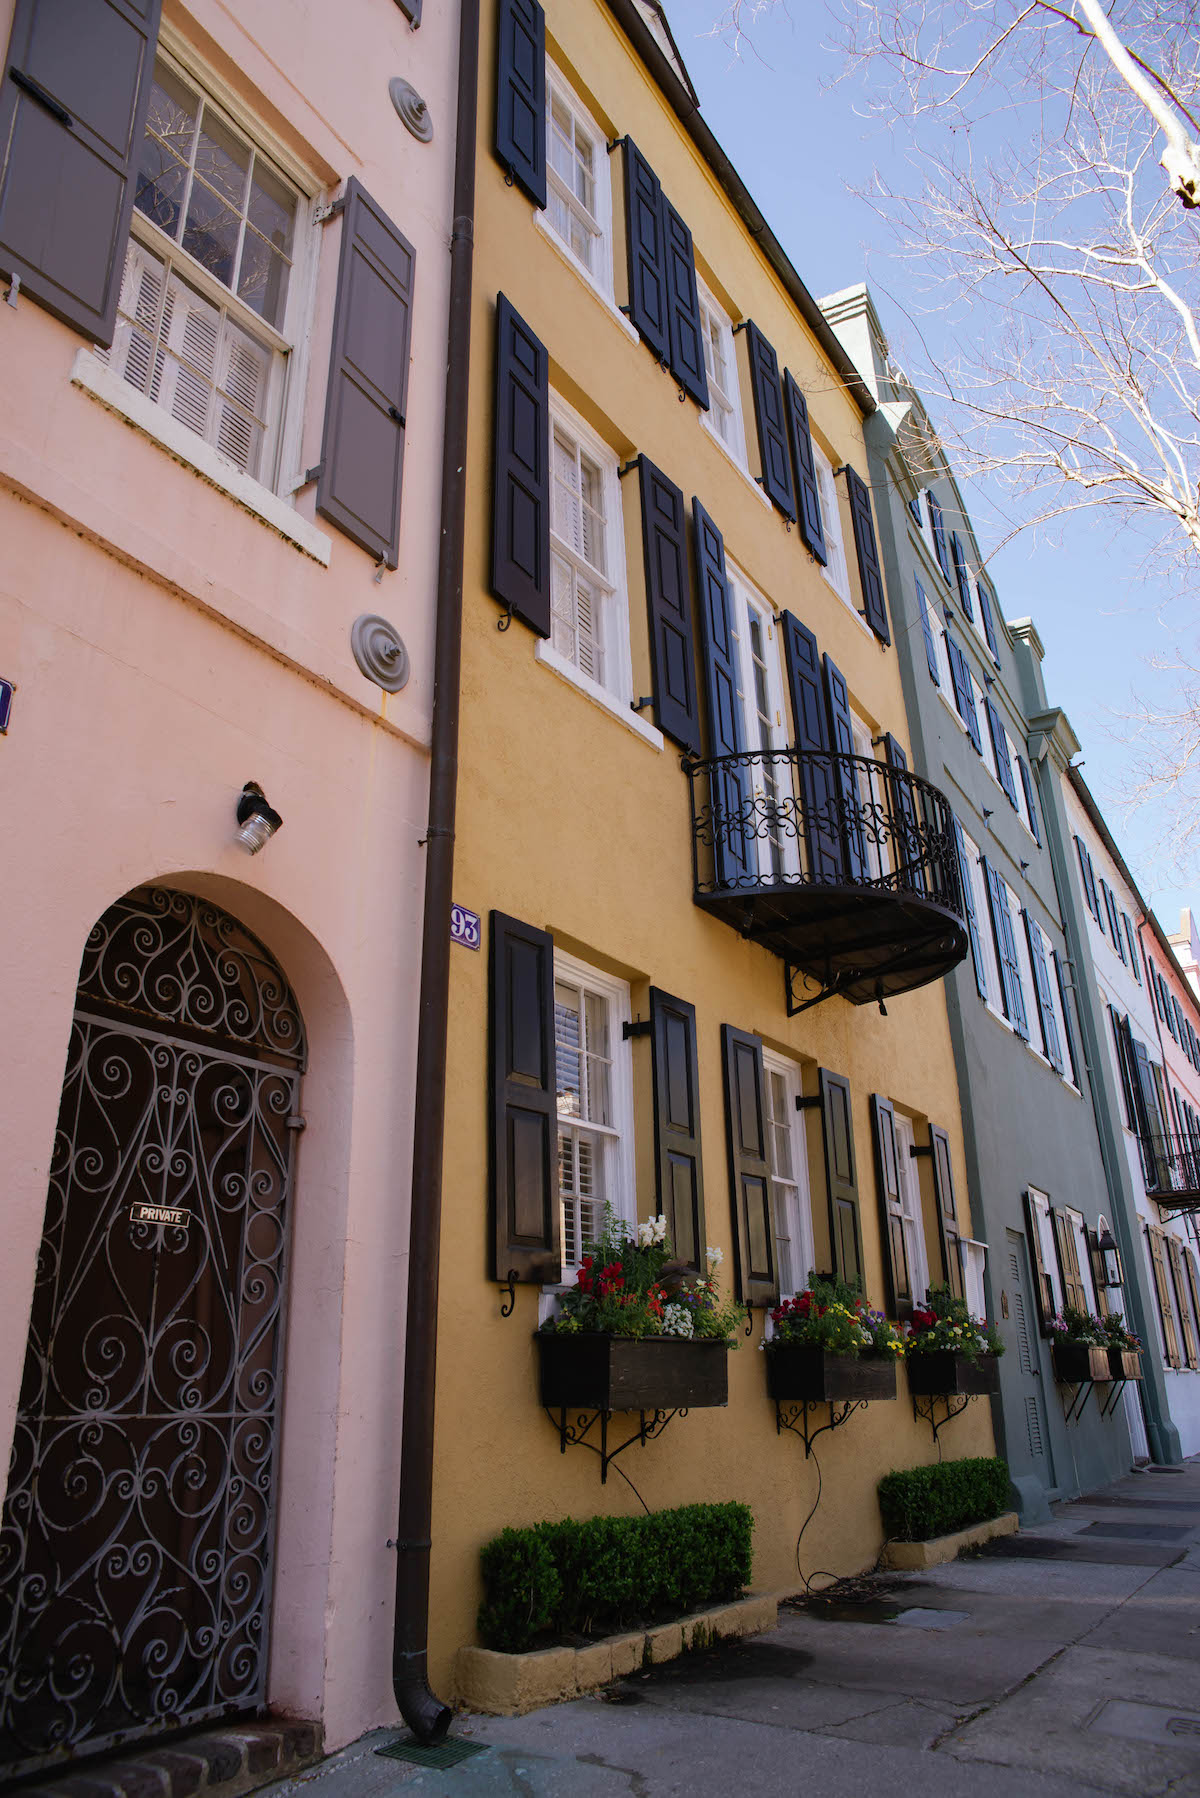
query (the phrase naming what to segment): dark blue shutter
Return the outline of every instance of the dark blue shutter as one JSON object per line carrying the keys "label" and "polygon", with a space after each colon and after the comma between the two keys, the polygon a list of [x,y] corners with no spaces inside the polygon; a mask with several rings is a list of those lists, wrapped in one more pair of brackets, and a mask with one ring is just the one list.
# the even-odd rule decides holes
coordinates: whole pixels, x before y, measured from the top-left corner
{"label": "dark blue shutter", "polygon": [[789,370],[785,370],[783,379],[787,420],[791,447],[801,534],[810,550],[822,565],[827,565],[828,556],[823,527],[807,404],[803,393]]}
{"label": "dark blue shutter", "polygon": [[536,0],[499,0],[497,91],[495,127],[495,152],[499,161],[539,209],[547,204],[546,159],[545,18],[543,8]]}
{"label": "dark blue shutter", "polygon": [[916,595],[925,644],[929,672],[934,683],[940,687],[940,679],[934,634],[928,611],[928,605],[923,586],[919,578],[915,578]]}
{"label": "dark blue shutter", "polygon": [[[924,893],[925,889],[925,875],[922,838],[918,827],[912,787],[908,780],[888,776],[889,808],[893,837],[893,879],[913,890]],[[885,733],[884,742],[885,757],[889,768],[905,774],[908,768],[907,756],[899,742],[889,733]]]}
{"label": "dark blue shutter", "polygon": [[669,332],[669,360],[672,371],[686,392],[704,409],[708,409],[709,399],[692,238],[690,230],[676,210],[663,196],[664,244]]}
{"label": "dark blue shutter", "polygon": [[759,1038],[723,1023],[722,1040],[733,1231],[735,1296],[748,1305],[772,1305],[778,1301],[778,1288],[762,1045]]}
{"label": "dark blue shutter", "polygon": [[857,1282],[865,1297],[865,1287],[850,1087],[847,1079],[820,1067],[819,1080],[828,1201],[831,1254],[835,1276],[850,1283]]}
{"label": "dark blue shutter", "polygon": [[497,300],[497,349],[494,436],[494,468],[491,585],[493,596],[544,638],[550,636],[550,517],[548,358],[544,347],[501,293]]}
{"label": "dark blue shutter", "polygon": [[848,464],[845,469],[865,616],[870,628],[883,643],[890,644],[891,639],[868,486]]}
{"label": "dark blue shutter", "polygon": [[983,750],[972,679],[967,661],[959,645],[947,630],[945,638],[957,710],[965,725],[976,753],[982,756]]}
{"label": "dark blue shutter", "polygon": [[883,1256],[885,1306],[889,1316],[902,1319],[911,1314],[914,1297],[905,1234],[894,1111],[891,1101],[881,1094],[871,1094],[870,1105]]}
{"label": "dark blue shutter", "polygon": [[700,745],[691,605],[687,566],[683,493],[644,455],[638,460],[655,720],[661,730],[686,751],[699,755]]}
{"label": "dark blue shutter", "polygon": [[1003,721],[998,709],[989,696],[985,695],[984,703],[992,746],[997,776],[1013,809],[1019,812],[1019,807],[1008,750],[1007,738]]}
{"label": "dark blue shutter", "polygon": [[1001,876],[993,869],[984,856],[981,860],[987,886],[993,934],[1001,976],[1003,1007],[1006,1016],[1024,1040],[1029,1041],[1029,1033],[1007,887]]}
{"label": "dark blue shutter", "polygon": [[1139,1132],[1139,1121],[1135,1066],[1129,1017],[1123,1016],[1110,1002],[1108,1009],[1120,1074],[1127,1127],[1137,1135]]}
{"label": "dark blue shutter", "polygon": [[965,914],[970,938],[977,988],[980,997],[986,1000],[988,996],[985,960],[968,861],[968,855],[964,834],[956,816],[953,820]]}
{"label": "dark blue shutter", "polygon": [[65,8],[61,0],[17,0],[0,93],[0,270],[19,277],[22,290],[89,340],[107,347],[112,343],[152,78],[161,0],[92,0]]}
{"label": "dark blue shutter", "polygon": [[492,1220],[491,1276],[499,1281],[514,1279],[541,1284],[561,1278],[561,1240],[554,1009],[553,940],[547,933],[494,910],[491,915],[490,968],[490,1185]]}
{"label": "dark blue shutter", "polygon": [[781,618],[788,683],[791,700],[809,872],[812,879],[839,885],[843,878],[843,860],[841,852],[838,794],[831,757],[823,671],[817,642],[812,632],[788,611]]}
{"label": "dark blue shutter", "polygon": [[1046,1058],[1058,1073],[1063,1073],[1063,1060],[1054,1013],[1049,977],[1040,931],[1025,908],[1023,917],[1034,982],[1043,1049]]}
{"label": "dark blue shutter", "polygon": [[987,583],[981,578],[976,582],[981,617],[987,642],[997,666],[1000,667],[1000,656],[991,593]]}
{"label": "dark blue shutter", "polygon": [[629,295],[628,316],[641,337],[663,364],[670,363],[670,327],[663,199],[660,181],[630,138],[623,139],[626,223],[629,267]]}
{"label": "dark blue shutter", "polygon": [[1082,1091],[1079,1075],[1079,1065],[1075,1044],[1075,1037],[1068,1002],[1067,988],[1063,973],[1062,963],[1056,950],[1052,950],[1051,954],[1059,996],[1072,1083]]}
{"label": "dark blue shutter", "polygon": [[[700,647],[706,690],[708,721],[708,755],[712,757],[740,757],[745,748],[738,685],[737,652],[733,636],[731,606],[722,535],[699,501],[693,498],[695,570],[699,604]],[[710,770],[710,803],[717,887],[745,885],[757,876],[753,836],[747,834],[748,783],[746,765],[740,760]]]}
{"label": "dark blue shutter", "polygon": [[1090,856],[1081,838],[1076,834],[1074,838],[1079,863],[1085,904],[1094,917],[1099,921],[1099,911]]}
{"label": "dark blue shutter", "polygon": [[651,986],[649,993],[651,1028],[657,1212],[667,1218],[667,1229],[676,1257],[701,1273],[706,1273],[704,1206],[695,1006]]}
{"label": "dark blue shutter", "polygon": [[1116,940],[1119,954],[1123,963],[1129,966],[1129,956],[1126,946],[1125,933],[1122,927],[1128,921],[1126,915],[1122,913],[1116,905],[1114,896],[1114,910],[1116,925]]}
{"label": "dark blue shutter", "polygon": [[974,621],[974,614],[964,549],[957,533],[951,533],[950,538],[951,556],[962,610],[969,620]]}
{"label": "dark blue shutter", "polygon": [[409,366],[415,250],[353,177],[346,188],[322,448],[315,509],[385,566],[397,568]]}
{"label": "dark blue shutter", "polygon": [[853,732],[846,681],[828,655],[823,657],[830,743],[834,756],[834,780],[839,804],[841,841],[845,860],[846,880],[853,884],[866,879],[866,857]]}
{"label": "dark blue shutter", "polygon": [[1041,836],[1032,773],[1024,758],[1017,754],[1017,763],[1024,795],[1029,825],[1036,842],[1041,845]]}
{"label": "dark blue shutter", "polygon": [[1099,882],[1104,906],[1104,919],[1110,938],[1123,956],[1120,940],[1120,927],[1116,904],[1112,891],[1105,879],[1101,877]]}
{"label": "dark blue shutter", "polygon": [[796,507],[778,362],[774,349],[752,320],[745,325],[751,382],[754,399],[762,474],[761,483],[769,498],[788,519],[796,519]]}
{"label": "dark blue shutter", "polygon": [[1171,1003],[1173,1016],[1172,1033],[1178,1043],[1182,1044],[1184,1020],[1178,1000],[1172,994]]}
{"label": "dark blue shutter", "polygon": [[1128,948],[1128,961],[1138,985],[1143,986],[1143,979],[1140,964],[1140,959],[1133,922],[1129,915],[1122,914]]}
{"label": "dark blue shutter", "polygon": [[950,572],[942,510],[931,489],[927,494],[927,503],[937,562],[945,578],[949,581]]}

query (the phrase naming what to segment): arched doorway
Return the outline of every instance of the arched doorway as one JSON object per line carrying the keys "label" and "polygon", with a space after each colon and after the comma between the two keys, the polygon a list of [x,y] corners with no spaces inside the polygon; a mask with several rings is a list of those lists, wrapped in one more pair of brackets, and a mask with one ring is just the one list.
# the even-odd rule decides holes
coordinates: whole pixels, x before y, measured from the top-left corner
{"label": "arched doorway", "polygon": [[252,1711],[264,1701],[273,1540],[279,1358],[300,1079],[306,1058],[304,1024],[285,977],[262,944],[221,908],[190,893],[144,887],[117,901],[93,928],[83,956],[56,1135],[0,1546],[0,1767],[29,1772],[75,1752],[207,1719]]}

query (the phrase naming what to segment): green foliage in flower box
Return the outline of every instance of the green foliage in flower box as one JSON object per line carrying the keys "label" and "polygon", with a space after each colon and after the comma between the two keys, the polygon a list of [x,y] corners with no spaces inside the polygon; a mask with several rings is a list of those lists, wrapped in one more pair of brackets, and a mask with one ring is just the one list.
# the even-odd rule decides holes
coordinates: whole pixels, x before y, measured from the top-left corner
{"label": "green foliage in flower box", "polygon": [[977,1457],[892,1472],[879,1481],[878,1496],[886,1537],[900,1541],[922,1541],[946,1535],[973,1524],[995,1518],[1009,1508],[1009,1471],[1004,1459]]}

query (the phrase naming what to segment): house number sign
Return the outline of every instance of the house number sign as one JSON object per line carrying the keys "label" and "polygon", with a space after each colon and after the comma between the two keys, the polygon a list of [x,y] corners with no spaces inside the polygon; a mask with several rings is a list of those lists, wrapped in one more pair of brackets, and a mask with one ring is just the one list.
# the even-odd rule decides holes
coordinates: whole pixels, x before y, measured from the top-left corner
{"label": "house number sign", "polygon": [[462,906],[455,904],[451,906],[451,922],[450,933],[451,941],[474,950],[479,951],[481,944],[481,921],[479,915]]}
{"label": "house number sign", "polygon": [[130,1207],[130,1221],[134,1223],[169,1226],[186,1229],[190,1222],[190,1214],[189,1210],[155,1205],[139,1201]]}

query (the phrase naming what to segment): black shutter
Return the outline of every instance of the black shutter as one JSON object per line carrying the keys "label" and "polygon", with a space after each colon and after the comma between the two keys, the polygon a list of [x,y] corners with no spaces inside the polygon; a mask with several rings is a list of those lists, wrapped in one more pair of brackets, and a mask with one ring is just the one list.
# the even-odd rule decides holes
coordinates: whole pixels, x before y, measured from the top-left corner
{"label": "black shutter", "polygon": [[1030,827],[1036,843],[1040,846],[1042,842],[1038,818],[1038,813],[1031,770],[1025,760],[1018,754],[1016,759],[1022,785]]}
{"label": "black shutter", "polygon": [[134,195],[133,179],[141,156],[162,0],[89,0],[65,10],[61,0],[17,0],[0,95],[0,270],[19,277],[23,291],[91,341],[107,347],[112,343]]}
{"label": "black shutter", "polygon": [[957,534],[952,532],[950,536],[950,550],[961,606],[966,617],[973,622],[974,612],[971,599],[970,584],[963,545]]}
{"label": "black shutter", "polygon": [[813,879],[839,885],[843,877],[837,790],[830,756],[826,699],[820,655],[815,635],[789,612],[783,612],[781,620],[794,727],[809,872]]}
{"label": "black shutter", "polygon": [[645,456],[639,457],[639,476],[655,721],[661,730],[683,749],[697,755],[701,752],[685,530],[683,493]]}
{"label": "black shutter", "polygon": [[928,670],[933,681],[940,688],[940,679],[935,642],[932,626],[928,613],[928,605],[924,589],[920,580],[915,578],[916,595],[926,650]]}
{"label": "black shutter", "polygon": [[968,863],[965,837],[958,819],[954,817],[953,824],[959,863],[960,880],[965,912],[969,933],[978,994],[982,999],[987,1000],[986,962],[983,952],[980,929]]}
{"label": "black shutter", "polygon": [[659,179],[628,136],[623,141],[626,226],[629,268],[629,295],[628,316],[641,337],[663,364],[670,362],[670,328],[663,199]]}
{"label": "black shutter", "polygon": [[950,572],[942,510],[931,489],[927,494],[927,503],[937,561],[943,575],[949,582]]}
{"label": "black shutter", "polygon": [[[740,756],[744,748],[736,656],[722,535],[697,498],[693,499],[695,568],[699,602],[701,656],[704,669],[709,730],[707,747],[709,757]],[[747,836],[747,772],[743,763],[733,763],[710,770],[710,791],[716,884],[721,887],[745,884],[755,875],[753,838]]]}
{"label": "black shutter", "polygon": [[540,209],[547,204],[546,163],[545,14],[537,0],[499,0],[497,92],[494,153],[513,179]]}
{"label": "black shutter", "polygon": [[997,666],[1001,666],[991,593],[986,582],[981,577],[976,584],[981,616],[988,645]]}
{"label": "black shutter", "polygon": [[947,629],[945,637],[956,705],[976,753],[982,757],[983,751],[972,678],[967,660],[958,644]]}
{"label": "black shutter", "polygon": [[1056,1314],[1054,1287],[1046,1269],[1036,1207],[1030,1194],[1027,1190],[1023,1195],[1026,1223],[1027,1240],[1034,1272],[1034,1281],[1040,1331],[1043,1336],[1049,1335],[1051,1320]]}
{"label": "black shutter", "polygon": [[1087,908],[1095,917],[1097,908],[1090,871],[1090,858],[1082,839],[1076,834],[1074,838],[1080,870],[1083,894]]}
{"label": "black shutter", "polygon": [[779,1291],[774,1239],[773,1207],[767,1131],[762,1046],[759,1038],[723,1023],[722,1038],[735,1264],[735,1295],[746,1304],[771,1305],[777,1303]]}
{"label": "black shutter", "polygon": [[695,1007],[652,987],[649,992],[653,1074],[656,1188],[657,1210],[667,1218],[667,1229],[676,1257],[701,1272],[706,1271],[704,1211]]}
{"label": "black shutter", "polygon": [[828,1199],[831,1252],[834,1275],[849,1282],[857,1281],[865,1296],[864,1272],[853,1136],[853,1123],[849,1080],[821,1067],[819,1080]]}
{"label": "black shutter", "polygon": [[493,596],[544,638],[550,636],[550,510],[548,358],[545,348],[501,293],[497,299],[497,328],[491,586]]}
{"label": "black shutter", "polygon": [[930,1123],[929,1127],[935,1200],[938,1219],[944,1277],[955,1297],[964,1297],[958,1224],[948,1132]]}
{"label": "black shutter", "polygon": [[754,399],[762,474],[761,483],[769,498],[788,519],[796,518],[796,507],[778,362],[773,347],[751,320],[745,324],[751,382]]}
{"label": "black shutter", "polygon": [[1068,1003],[1067,988],[1063,973],[1062,963],[1056,950],[1052,950],[1051,954],[1059,995],[1072,1083],[1082,1091],[1081,1081],[1079,1075],[1080,1068],[1075,1045],[1075,1036]]}
{"label": "black shutter", "polygon": [[852,467],[845,468],[865,616],[871,629],[883,643],[890,644],[891,639],[871,506],[869,489]]}
{"label": "black shutter", "polygon": [[1013,809],[1019,811],[1019,807],[1009,758],[1007,737],[1000,712],[990,697],[985,694],[984,703],[998,779]]}
{"label": "black shutter", "polygon": [[885,1282],[885,1305],[890,1316],[903,1319],[911,1313],[914,1297],[904,1229],[903,1209],[893,1106],[884,1095],[873,1094],[870,1100]]}
{"label": "black shutter", "polygon": [[856,763],[853,759],[855,749],[846,682],[829,655],[823,657],[834,777],[840,812],[839,829],[845,860],[846,879],[851,883],[861,882],[866,876],[866,857]]}
{"label": "black shutter", "polygon": [[1064,1068],[1061,1046],[1059,1040],[1043,943],[1041,933],[1027,910],[1023,909],[1023,917],[1033,976],[1044,1054],[1056,1071],[1061,1074]]}
{"label": "black shutter", "polygon": [[561,1233],[559,1201],[554,1010],[553,940],[547,933],[493,910],[491,917],[490,972],[490,1039],[492,1278],[539,1283],[558,1280],[561,1275]]}
{"label": "black shutter", "polygon": [[1118,1064],[1127,1127],[1140,1137],[1141,1133],[1130,1021],[1128,1016],[1123,1016],[1110,1002],[1108,1009]]}
{"label": "black shutter", "polygon": [[[894,841],[900,852],[898,860],[894,856],[893,877],[911,890],[924,893],[925,889],[925,871],[922,840],[918,827],[912,788],[908,780],[887,777],[889,797],[889,809]],[[885,757],[889,768],[905,774],[908,768],[907,756],[899,742],[889,733],[884,734]]]}
{"label": "black shutter", "polygon": [[809,549],[823,566],[828,562],[806,398],[789,370],[785,370],[783,379],[788,432],[791,445],[800,530]]}
{"label": "black shutter", "polygon": [[663,234],[668,316],[669,361],[672,371],[686,392],[704,409],[708,409],[709,399],[691,229],[663,195]]}
{"label": "black shutter", "polygon": [[316,510],[385,566],[397,568],[410,346],[415,250],[353,177],[346,188],[322,448],[316,498]]}
{"label": "black shutter", "polygon": [[986,858],[981,858],[989,899],[994,938],[1002,982],[1002,994],[1005,1013],[1023,1039],[1029,1041],[1029,1031],[1024,1001],[1007,887],[1001,876],[991,867]]}

